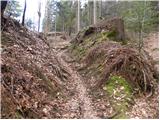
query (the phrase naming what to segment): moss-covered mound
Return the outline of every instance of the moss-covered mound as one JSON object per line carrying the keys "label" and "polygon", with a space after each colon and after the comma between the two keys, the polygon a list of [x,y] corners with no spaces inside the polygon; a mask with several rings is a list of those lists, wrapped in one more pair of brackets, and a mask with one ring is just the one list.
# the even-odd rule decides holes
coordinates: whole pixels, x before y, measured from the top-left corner
{"label": "moss-covered mound", "polygon": [[[115,42],[115,37],[118,33],[115,33],[113,29],[103,29],[99,31],[95,32],[94,27],[94,29],[89,28],[80,32],[79,33],[72,44],[70,48],[70,51],[77,61],[82,62],[86,65],[84,67],[82,72],[89,75],[90,76],[94,75],[97,78],[95,82],[95,86],[98,87],[104,85],[109,78],[111,74],[115,74],[123,76],[130,84],[132,87],[144,92],[151,92],[153,87],[152,83],[154,78],[153,77],[155,72],[153,68],[154,68],[148,59],[149,57],[145,54],[139,53],[139,51],[134,48],[127,45],[123,45],[125,40],[116,42],[117,40]],[[92,31],[91,32],[90,34],[88,30]]]}
{"label": "moss-covered mound", "polygon": [[123,77],[115,75],[111,75],[108,81],[107,82],[107,83],[103,88],[108,94],[111,99],[110,100],[111,103],[117,114],[117,115],[114,116],[115,120],[116,118],[123,119],[128,118],[128,115],[127,117],[126,112],[130,106],[130,102],[131,102],[133,97],[132,93],[133,91],[131,86],[130,85]]}

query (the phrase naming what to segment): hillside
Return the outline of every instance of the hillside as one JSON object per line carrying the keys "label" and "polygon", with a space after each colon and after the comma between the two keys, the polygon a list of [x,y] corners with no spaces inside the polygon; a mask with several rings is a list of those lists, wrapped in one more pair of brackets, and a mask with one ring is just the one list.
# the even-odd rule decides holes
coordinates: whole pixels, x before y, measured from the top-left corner
{"label": "hillside", "polygon": [[46,35],[42,33],[38,33],[31,31],[24,27],[15,20],[2,18],[2,44],[1,49],[2,61],[1,65],[2,73],[2,81],[1,85],[2,95],[2,108],[1,106],[2,113],[1,118],[70,118],[82,118],[80,119],[89,118],[151,118],[158,118],[158,88],[157,77],[152,58],[147,52],[139,53],[134,46],[130,46],[123,37],[124,33],[124,29],[123,25],[116,28],[117,24],[120,24],[118,19],[115,18],[100,24],[92,26],[79,32],[75,38],[71,40],[70,37],[63,33],[57,33],[56,38],[54,33],[49,33]]}
{"label": "hillside", "polygon": [[[125,40],[125,38],[121,40],[116,37],[125,34],[124,29],[122,21],[118,18],[113,18],[108,21],[104,21],[104,20],[96,25],[92,26],[85,30],[78,33],[77,36],[70,42],[72,43],[69,49],[71,55],[79,64],[77,69],[85,79],[86,84],[94,91],[91,91],[93,94],[97,92],[104,91],[109,98],[111,103],[115,111],[119,113],[115,118],[147,118],[151,117],[156,110],[158,105],[158,89],[157,82],[158,78],[157,63],[156,63],[158,54],[157,50],[151,51],[152,48],[157,49],[158,42],[158,38],[155,36],[145,38],[147,43],[144,50],[142,50],[140,54],[135,45],[130,44],[130,42]],[[155,43],[152,45],[151,45],[153,41]],[[118,29],[119,31],[113,32]],[[150,45],[150,48],[146,47]],[[97,94],[94,95],[97,96]]]}
{"label": "hillside", "polygon": [[2,32],[2,62],[1,66],[2,70],[2,87],[1,85],[2,93],[2,118],[41,118],[45,117],[50,118],[56,118],[56,111],[52,111],[52,113],[48,112],[48,107],[50,106],[49,110],[53,108],[61,98],[57,98],[58,92],[62,89],[65,84],[66,76],[68,75],[66,71],[62,68],[57,59],[54,51],[50,48],[46,39],[43,34],[36,33],[27,29],[21,25],[16,21],[12,19],[8,19],[6,22],[2,22],[2,29],[4,26],[4,30]]}

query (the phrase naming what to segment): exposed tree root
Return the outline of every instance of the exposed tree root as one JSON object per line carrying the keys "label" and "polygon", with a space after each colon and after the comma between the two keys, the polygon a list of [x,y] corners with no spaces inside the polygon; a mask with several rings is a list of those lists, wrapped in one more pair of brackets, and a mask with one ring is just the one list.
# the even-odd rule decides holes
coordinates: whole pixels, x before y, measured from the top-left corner
{"label": "exposed tree root", "polygon": [[127,47],[128,46],[121,46],[120,44],[109,42],[110,43],[103,44],[98,46],[91,50],[85,60],[87,64],[88,65],[92,64],[98,58],[101,56],[104,56],[104,69],[102,77],[102,79],[96,83],[96,88],[102,85],[106,82],[110,75],[111,74],[118,74],[124,77],[132,86],[140,89],[140,91],[147,92],[151,92],[153,89],[153,85],[152,83],[154,78],[153,77],[153,72],[154,72],[153,68],[148,60],[144,58],[144,56],[140,54],[139,53],[136,49]]}

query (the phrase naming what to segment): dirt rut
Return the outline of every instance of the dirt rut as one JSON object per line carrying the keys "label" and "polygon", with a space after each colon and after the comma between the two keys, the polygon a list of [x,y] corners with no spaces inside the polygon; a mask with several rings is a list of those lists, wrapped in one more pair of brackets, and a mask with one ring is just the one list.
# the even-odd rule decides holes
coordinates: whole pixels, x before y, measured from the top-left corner
{"label": "dirt rut", "polygon": [[[58,60],[62,66],[66,69],[71,76],[70,75],[71,80],[70,81],[68,81],[72,83],[70,88],[74,88],[70,90],[72,91],[71,92],[75,93],[74,94],[70,100],[68,100],[67,107],[72,113],[77,113],[77,111],[80,116],[80,118],[99,118],[97,117],[96,116],[96,112],[93,110],[92,101],[89,95],[85,84],[84,84],[82,79],[78,72],[76,71],[66,62],[65,61],[62,56],[65,55],[64,51],[63,51],[57,54],[57,56]],[[71,117],[73,116],[72,114]],[[76,118],[76,115],[75,116]]]}

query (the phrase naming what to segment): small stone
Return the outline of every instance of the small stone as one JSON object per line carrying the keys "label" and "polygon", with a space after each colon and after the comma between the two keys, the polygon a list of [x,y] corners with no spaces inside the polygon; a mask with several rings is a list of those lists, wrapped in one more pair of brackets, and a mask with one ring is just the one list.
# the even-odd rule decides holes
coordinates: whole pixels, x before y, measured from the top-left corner
{"label": "small stone", "polygon": [[48,111],[46,108],[43,108],[43,111],[46,115]]}

